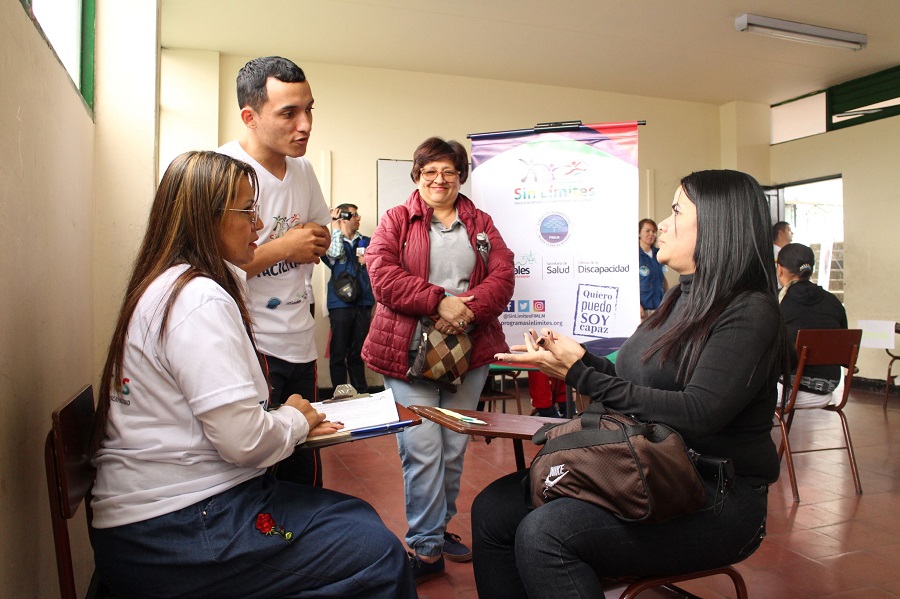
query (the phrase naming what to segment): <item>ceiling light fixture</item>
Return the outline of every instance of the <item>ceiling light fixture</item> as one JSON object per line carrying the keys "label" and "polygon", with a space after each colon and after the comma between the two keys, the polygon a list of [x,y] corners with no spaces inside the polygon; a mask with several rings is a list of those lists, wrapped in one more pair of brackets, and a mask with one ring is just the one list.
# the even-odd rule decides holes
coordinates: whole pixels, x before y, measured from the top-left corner
{"label": "ceiling light fixture", "polygon": [[806,43],[857,50],[865,48],[867,44],[867,35],[762,16],[747,14],[735,18],[735,27],[737,31],[743,31]]}

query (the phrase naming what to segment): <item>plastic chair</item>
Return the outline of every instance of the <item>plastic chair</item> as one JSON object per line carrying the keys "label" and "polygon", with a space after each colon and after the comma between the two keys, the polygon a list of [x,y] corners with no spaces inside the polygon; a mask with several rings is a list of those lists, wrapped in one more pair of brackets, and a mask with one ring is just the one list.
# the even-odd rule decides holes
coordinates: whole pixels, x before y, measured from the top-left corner
{"label": "plastic chair", "polygon": [[[862,329],[835,329],[833,330],[798,330],[796,346],[799,360],[790,395],[786,406],[776,409],[776,415],[782,435],[782,440],[779,450],[779,459],[783,453],[787,455],[788,472],[792,487],[794,501],[799,503],[799,495],[792,454],[841,449],[847,450],[857,494],[863,494],[846,416],[843,411],[849,397],[862,333]],[[805,409],[821,409],[837,413],[840,417],[846,444],[839,447],[832,447],[792,450],[790,446],[789,433],[795,413],[795,403],[805,367],[815,365],[832,365],[838,363],[847,369],[841,398],[837,404],[830,404],[817,408],[801,408]]]}
{"label": "plastic chair", "polygon": [[[75,586],[71,547],[67,522],[76,515],[79,505],[84,501],[86,517],[90,526],[90,493],[96,473],[90,462],[89,449],[94,410],[92,387],[88,385],[76,395],[64,403],[52,413],[52,427],[47,436],[45,447],[45,464],[49,495],[49,500],[61,599],[76,599],[78,595]],[[94,571],[85,598],[111,597]]]}
{"label": "plastic chair", "polygon": [[[900,355],[896,355],[891,352],[890,349],[884,349],[890,358],[888,366],[883,406],[883,410],[886,411],[892,377],[892,368],[895,361],[900,359]],[[895,323],[895,334],[900,334],[900,323]]]}

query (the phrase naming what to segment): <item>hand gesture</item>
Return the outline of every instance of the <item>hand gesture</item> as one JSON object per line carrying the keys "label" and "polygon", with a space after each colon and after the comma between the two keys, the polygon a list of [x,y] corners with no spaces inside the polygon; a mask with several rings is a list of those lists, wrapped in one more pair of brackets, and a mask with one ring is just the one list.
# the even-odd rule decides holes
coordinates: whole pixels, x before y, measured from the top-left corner
{"label": "hand gesture", "polygon": [[456,334],[462,331],[465,327],[460,327],[458,322],[454,324],[444,319],[439,317],[435,323],[435,329],[443,333],[448,334]]}
{"label": "hand gesture", "polygon": [[495,355],[495,359],[508,362],[532,364],[536,366],[546,375],[563,380],[573,364],[581,359],[585,352],[584,348],[575,340],[548,329],[542,329],[540,336],[533,329],[529,329],[528,333],[524,334],[524,345],[511,346],[511,351],[525,353],[504,353]]}
{"label": "hand gesture", "polygon": [[455,330],[452,332],[457,332],[465,328],[475,318],[475,314],[465,305],[475,297],[473,296],[446,296],[439,304],[438,309],[439,323],[441,319],[452,326]]}
{"label": "hand gesture", "polygon": [[279,239],[285,249],[285,259],[294,262],[302,264],[318,263],[327,250],[330,243],[330,237],[324,227],[315,223],[307,223],[304,225],[291,228]]}

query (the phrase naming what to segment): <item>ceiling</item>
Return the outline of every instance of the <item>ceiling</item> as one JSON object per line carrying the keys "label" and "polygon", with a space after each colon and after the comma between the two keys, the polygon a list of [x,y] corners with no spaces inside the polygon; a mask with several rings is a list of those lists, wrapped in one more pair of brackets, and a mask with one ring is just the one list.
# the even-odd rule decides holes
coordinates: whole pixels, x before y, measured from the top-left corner
{"label": "ceiling", "polygon": [[[302,65],[309,62],[382,68],[523,82],[717,104],[739,101],[774,104],[900,64],[900,0],[457,0],[441,2],[421,0],[161,0],[161,36],[163,48],[212,50],[242,56],[283,55]],[[859,52],[798,43],[735,31],[734,19],[744,12],[868,34],[869,46]]]}

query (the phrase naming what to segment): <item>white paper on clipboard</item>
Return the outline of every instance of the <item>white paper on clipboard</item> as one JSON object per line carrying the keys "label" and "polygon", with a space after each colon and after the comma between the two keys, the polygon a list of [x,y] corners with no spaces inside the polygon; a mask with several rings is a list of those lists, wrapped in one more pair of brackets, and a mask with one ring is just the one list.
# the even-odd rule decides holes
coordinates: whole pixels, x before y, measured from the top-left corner
{"label": "white paper on clipboard", "polygon": [[334,401],[315,402],[310,405],[319,412],[325,414],[328,421],[344,423],[344,427],[340,432],[347,433],[357,429],[391,423],[400,421],[392,391],[388,389],[381,392],[356,398],[350,398]]}

